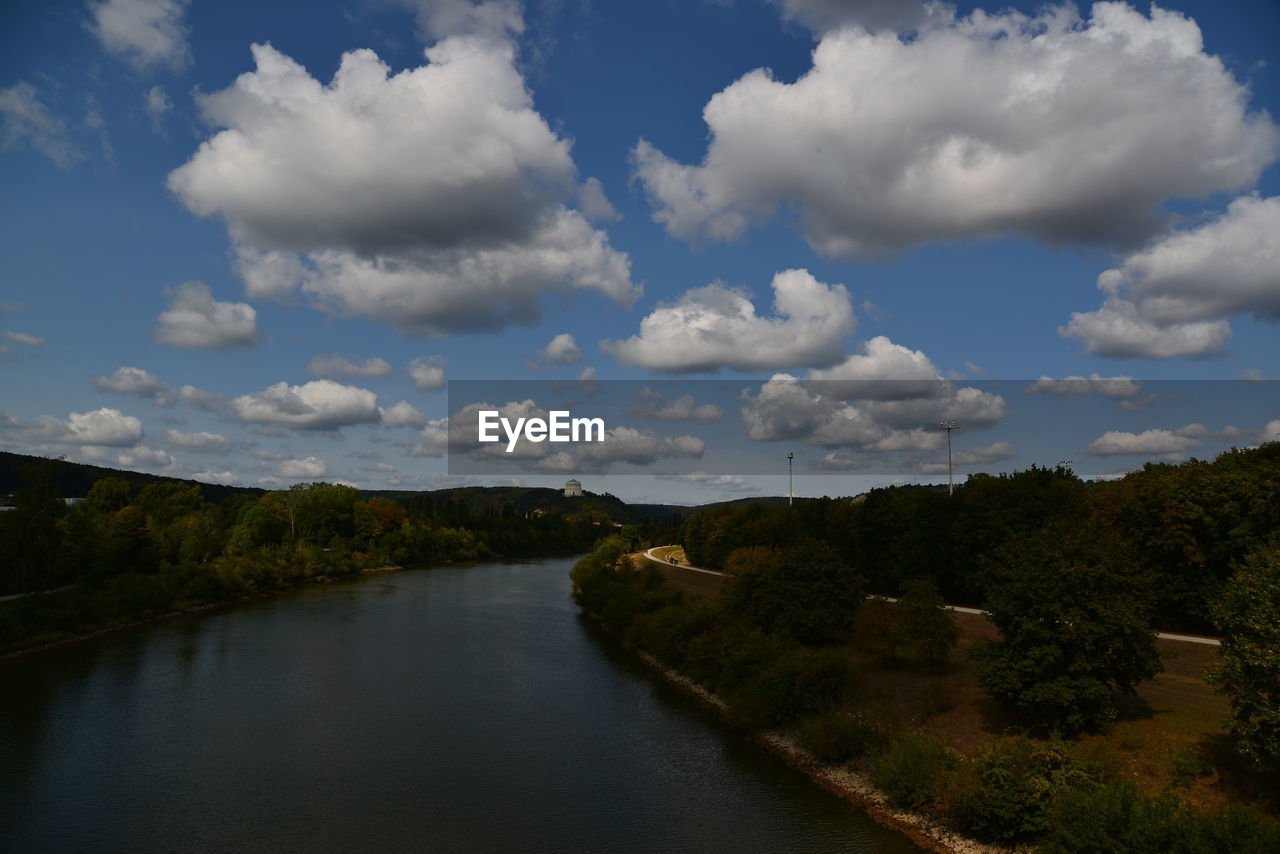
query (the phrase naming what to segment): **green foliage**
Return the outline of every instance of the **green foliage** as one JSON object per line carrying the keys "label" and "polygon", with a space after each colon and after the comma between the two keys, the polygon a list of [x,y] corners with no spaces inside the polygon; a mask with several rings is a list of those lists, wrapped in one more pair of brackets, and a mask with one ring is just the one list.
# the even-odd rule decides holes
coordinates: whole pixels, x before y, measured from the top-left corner
{"label": "green foliage", "polygon": [[843,710],[835,710],[807,719],[799,728],[800,740],[805,749],[822,762],[841,763],[877,752],[887,743],[889,736],[883,723],[866,713]]}
{"label": "green foliage", "polygon": [[908,580],[903,587],[903,594],[898,604],[903,613],[902,631],[904,635],[904,644],[910,653],[930,667],[937,669],[945,666],[959,639],[960,633],[952,612],[946,609],[946,604],[933,581],[926,578]]}
{"label": "green foliage", "polygon": [[871,773],[872,782],[897,806],[917,810],[936,805],[946,779],[956,766],[957,759],[944,743],[933,737],[918,733],[906,733],[887,748],[874,762]]}
{"label": "green foliage", "polygon": [[1066,519],[1049,525],[1032,539],[1008,545],[993,563],[994,584],[986,608],[1002,636],[975,649],[981,683],[995,698],[1030,724],[1071,733],[1105,726],[1114,714],[1113,692],[1133,693],[1137,685],[1160,671],[1150,620],[1152,597],[1149,578],[1135,570],[1124,542],[1114,536],[1101,536]]}
{"label": "green foliage", "polygon": [[843,697],[850,684],[847,659],[841,650],[816,650],[799,645],[778,654],[770,664],[752,675],[725,696],[730,708],[730,718],[735,724],[751,729],[785,727],[831,708]]}
{"label": "green foliage", "polygon": [[1273,544],[1256,549],[1241,565],[1212,608],[1214,620],[1223,635],[1222,647],[1208,681],[1230,698],[1232,713],[1229,724],[1231,733],[1241,753],[1254,762],[1280,770],[1280,544]]}
{"label": "green foliage", "polygon": [[1051,805],[1066,787],[1089,784],[1089,777],[1073,763],[1065,746],[1054,742],[1042,743],[1020,738],[1005,738],[994,743],[971,761],[962,773],[955,775],[949,795],[951,817],[958,828],[982,840],[1005,843],[1020,842],[1043,833],[1051,825]]}
{"label": "green foliage", "polygon": [[1189,808],[1171,796],[1151,800],[1141,797],[1131,784],[1122,782],[1069,788],[1056,801],[1052,823],[1040,849],[1045,854],[1218,854],[1229,851],[1233,854],[1270,854],[1280,849],[1280,822],[1250,809],[1236,806],[1209,812]]}
{"label": "green foliage", "polygon": [[811,540],[784,550],[758,548],[735,552],[728,564],[729,577],[721,591],[728,611],[742,616],[767,633],[778,633],[806,643],[821,643],[850,630],[864,596],[861,580],[822,542]]}

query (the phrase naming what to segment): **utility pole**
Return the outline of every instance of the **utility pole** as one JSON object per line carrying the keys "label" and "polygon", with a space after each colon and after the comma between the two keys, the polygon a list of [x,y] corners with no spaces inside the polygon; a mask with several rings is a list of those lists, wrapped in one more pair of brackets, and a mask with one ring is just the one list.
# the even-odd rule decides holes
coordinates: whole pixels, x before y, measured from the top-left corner
{"label": "utility pole", "polygon": [[958,428],[957,422],[953,421],[945,421],[940,424],[939,429],[945,430],[947,434],[948,464],[948,494],[952,496],[954,491],[952,457],[952,440],[951,435],[953,430]]}
{"label": "utility pole", "polygon": [[789,484],[788,505],[790,508],[793,504],[794,496],[793,464],[794,453],[790,451],[787,455],[788,462]]}

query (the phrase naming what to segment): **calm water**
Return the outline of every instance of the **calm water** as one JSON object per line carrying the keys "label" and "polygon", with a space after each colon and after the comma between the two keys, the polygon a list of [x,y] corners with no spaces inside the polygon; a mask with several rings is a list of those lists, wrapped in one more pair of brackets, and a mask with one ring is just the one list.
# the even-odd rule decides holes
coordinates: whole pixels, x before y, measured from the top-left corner
{"label": "calm water", "polygon": [[732,733],[676,691],[651,677],[579,617],[569,595],[569,560],[410,571],[320,587],[200,615],[191,615],[0,663],[0,848],[9,851],[232,851],[237,852],[332,851],[798,851],[915,852],[919,850]]}

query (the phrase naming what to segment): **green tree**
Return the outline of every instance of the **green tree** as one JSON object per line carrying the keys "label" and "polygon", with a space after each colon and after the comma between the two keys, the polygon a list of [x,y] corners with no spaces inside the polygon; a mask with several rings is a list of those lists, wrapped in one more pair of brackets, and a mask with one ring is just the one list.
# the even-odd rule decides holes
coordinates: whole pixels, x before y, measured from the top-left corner
{"label": "green tree", "polygon": [[929,667],[940,668],[946,664],[959,639],[959,630],[952,612],[946,608],[946,604],[933,581],[927,578],[918,578],[907,581],[903,586],[903,594],[898,604],[903,613],[901,629],[904,635],[904,646]]}
{"label": "green tree", "polygon": [[1215,623],[1223,634],[1222,648],[1208,680],[1220,691],[1229,695],[1232,711],[1230,730],[1241,753],[1258,763],[1280,770],[1280,543],[1273,543],[1253,551],[1238,569],[1211,608]]}
{"label": "green tree", "polygon": [[862,580],[825,544],[816,540],[809,540],[786,550],[755,548],[736,551],[730,558],[726,569],[730,573],[722,590],[728,610],[745,617],[765,632],[788,635],[804,643],[821,643],[852,628],[864,595]]}
{"label": "green tree", "polygon": [[994,580],[986,607],[1001,636],[975,648],[980,682],[996,699],[1032,724],[1074,733],[1104,726],[1114,714],[1114,692],[1133,693],[1138,684],[1153,677],[1160,668],[1150,623],[1153,601],[1150,576],[1134,567],[1128,545],[1105,526],[1081,519],[1052,522],[1031,539],[1011,542],[997,553],[990,568]]}

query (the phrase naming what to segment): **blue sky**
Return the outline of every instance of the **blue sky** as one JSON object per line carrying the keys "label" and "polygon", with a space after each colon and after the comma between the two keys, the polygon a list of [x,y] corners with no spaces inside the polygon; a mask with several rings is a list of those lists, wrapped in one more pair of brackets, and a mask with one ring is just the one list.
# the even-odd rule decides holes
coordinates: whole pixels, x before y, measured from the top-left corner
{"label": "blue sky", "polygon": [[[1267,383],[1189,411],[1167,382],[1272,378],[1280,374],[1280,169],[1279,7],[1273,2],[1172,3],[1164,7],[886,3],[875,0],[727,0],[608,3],[583,0],[354,0],[334,4],[121,0],[59,3],[13,0],[0,13],[1,343],[0,448],[201,479],[272,487],[321,478],[373,488],[432,488],[457,482],[441,452],[448,380],[727,380],[749,391],[746,405],[722,404],[723,421],[642,418],[628,425],[607,479],[581,459],[526,466],[514,475],[527,484],[555,484],[579,470],[587,488],[636,500],[698,502],[786,488],[767,466],[701,467],[685,445],[678,478],[628,474],[678,437],[734,435],[781,463],[789,447],[806,463],[799,494],[848,494],[888,480],[936,480],[937,419],[960,420],[956,441],[974,468],[1005,469],[1085,455],[1099,474],[1280,436],[1280,398]],[[1094,401],[1075,441],[1057,449],[996,429],[1009,416],[972,390],[999,379],[1024,381],[985,389],[1014,413],[1026,398]],[[781,425],[764,405],[791,380],[855,381],[948,379],[943,396],[907,404],[808,386],[803,418]],[[1149,387],[1091,381],[1025,393],[1036,379],[1135,377]],[[853,464],[888,449],[897,456],[873,475]]]}

